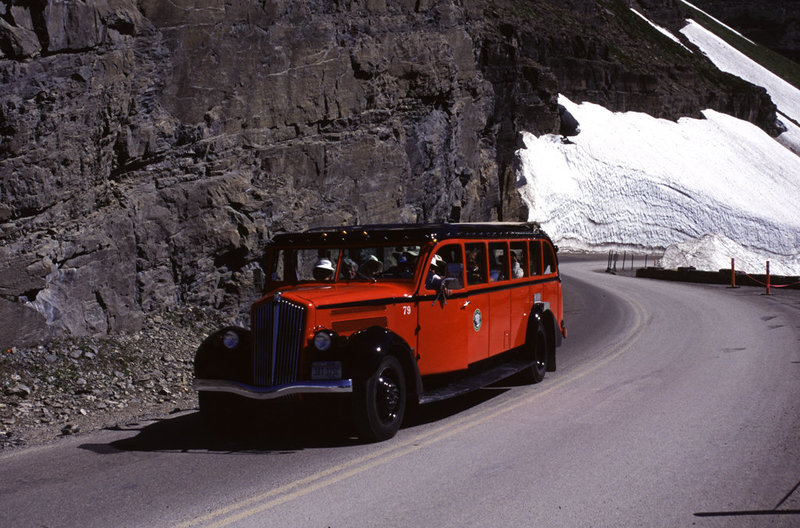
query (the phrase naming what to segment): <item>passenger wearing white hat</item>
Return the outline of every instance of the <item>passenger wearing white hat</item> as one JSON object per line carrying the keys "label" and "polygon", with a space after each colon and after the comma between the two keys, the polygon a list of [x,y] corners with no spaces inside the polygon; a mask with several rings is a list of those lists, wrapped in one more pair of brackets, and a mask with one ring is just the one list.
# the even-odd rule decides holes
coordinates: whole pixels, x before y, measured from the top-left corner
{"label": "passenger wearing white hat", "polygon": [[315,280],[320,281],[328,281],[332,279],[335,270],[330,260],[326,258],[320,258],[317,262],[313,270],[313,275]]}
{"label": "passenger wearing white hat", "polygon": [[374,255],[369,255],[362,263],[359,268],[359,275],[373,281],[383,272],[383,263]]}
{"label": "passenger wearing white hat", "polygon": [[448,287],[447,289],[445,280],[447,273],[447,263],[440,255],[436,254],[431,260],[428,274],[426,277],[426,288],[444,293],[445,297],[451,295],[451,291]]}

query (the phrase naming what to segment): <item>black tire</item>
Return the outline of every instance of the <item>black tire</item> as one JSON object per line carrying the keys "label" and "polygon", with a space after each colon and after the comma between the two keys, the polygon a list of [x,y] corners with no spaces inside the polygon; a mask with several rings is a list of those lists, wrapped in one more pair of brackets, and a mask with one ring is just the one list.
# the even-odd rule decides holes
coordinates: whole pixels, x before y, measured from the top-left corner
{"label": "black tire", "polygon": [[404,417],[406,406],[406,389],[402,366],[397,358],[393,356],[385,356],[376,369],[370,376],[358,383],[353,395],[353,418],[359,437],[363,440],[369,442],[383,441],[393,437],[399,429]]}
{"label": "black tire", "polygon": [[548,362],[548,350],[549,345],[546,332],[543,324],[541,320],[537,318],[532,324],[524,349],[524,355],[525,359],[534,359],[534,364],[520,372],[520,379],[526,383],[533,384],[542,381],[547,370]]}

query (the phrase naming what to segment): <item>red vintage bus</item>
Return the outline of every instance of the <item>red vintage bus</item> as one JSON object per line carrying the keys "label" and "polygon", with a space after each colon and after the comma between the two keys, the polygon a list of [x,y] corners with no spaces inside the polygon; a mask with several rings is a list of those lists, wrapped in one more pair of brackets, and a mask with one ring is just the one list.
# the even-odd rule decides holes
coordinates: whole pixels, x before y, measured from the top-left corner
{"label": "red vintage bus", "polygon": [[324,228],[276,235],[267,250],[265,295],[251,306],[251,329],[227,327],[210,336],[196,351],[194,388],[199,391],[201,415],[212,425],[229,418],[232,408],[248,400],[269,400],[295,394],[348,394],[355,426],[363,440],[376,441],[391,438],[399,429],[408,404],[422,404],[465,393],[517,373],[532,384],[542,380],[547,370],[555,370],[556,348],[566,334],[556,247],[538,226],[527,222],[454,224],[379,225]]}

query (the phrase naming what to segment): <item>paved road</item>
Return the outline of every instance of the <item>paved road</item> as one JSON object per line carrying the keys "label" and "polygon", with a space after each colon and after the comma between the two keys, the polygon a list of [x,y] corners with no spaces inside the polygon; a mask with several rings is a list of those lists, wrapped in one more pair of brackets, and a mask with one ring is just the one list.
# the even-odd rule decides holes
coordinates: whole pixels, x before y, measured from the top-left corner
{"label": "paved road", "polygon": [[427,409],[388,443],[362,445],[347,436],[329,414],[312,413],[305,425],[297,425],[297,413],[285,412],[274,430],[264,429],[248,440],[222,441],[205,436],[196,413],[62,441],[48,446],[0,454],[0,526],[76,526],[285,527],[430,526],[711,527],[800,526],[800,302],[795,291],[767,297],[755,289],[669,283],[602,274],[603,263],[574,260],[563,263],[569,337],[559,352],[559,370],[535,386],[500,384]]}

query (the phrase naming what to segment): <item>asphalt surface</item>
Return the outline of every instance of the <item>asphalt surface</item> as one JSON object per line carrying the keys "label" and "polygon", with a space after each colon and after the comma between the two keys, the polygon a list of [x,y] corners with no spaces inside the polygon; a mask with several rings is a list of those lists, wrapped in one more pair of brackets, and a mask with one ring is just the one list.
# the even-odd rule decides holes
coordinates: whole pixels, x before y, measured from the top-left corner
{"label": "asphalt surface", "polygon": [[206,434],[195,412],[0,454],[0,526],[179,527],[538,526],[602,527],[623,526],[800,526],[800,299],[797,292],[778,292],[769,298],[756,289],[669,283],[602,273],[606,263],[567,258],[562,266],[569,337],[558,351],[558,368],[537,385],[519,385],[509,381],[424,409],[390,441],[365,445],[352,438],[333,412],[289,408],[242,439],[217,439]]}

